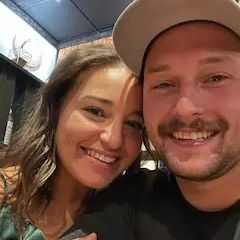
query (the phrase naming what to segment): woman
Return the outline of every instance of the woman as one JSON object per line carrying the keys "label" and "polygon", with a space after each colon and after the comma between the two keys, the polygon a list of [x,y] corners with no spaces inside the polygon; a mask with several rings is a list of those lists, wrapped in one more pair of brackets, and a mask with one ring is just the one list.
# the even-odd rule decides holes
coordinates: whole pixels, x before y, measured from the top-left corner
{"label": "woman", "polygon": [[15,171],[16,174],[9,174],[7,168],[1,170],[5,189],[5,196],[1,207],[0,239],[41,239],[56,240],[72,225],[75,218],[78,214],[84,211],[84,207],[88,200],[93,196],[94,190],[106,187],[119,175],[132,164],[139,154],[142,140],[142,92],[141,87],[137,80],[122,63],[112,47],[108,46],[96,45],[98,46],[85,46],[73,52],[57,66],[48,83],[43,87],[40,99],[32,112],[25,122],[24,126],[13,138],[10,145],[3,155],[5,166],[18,166]]}

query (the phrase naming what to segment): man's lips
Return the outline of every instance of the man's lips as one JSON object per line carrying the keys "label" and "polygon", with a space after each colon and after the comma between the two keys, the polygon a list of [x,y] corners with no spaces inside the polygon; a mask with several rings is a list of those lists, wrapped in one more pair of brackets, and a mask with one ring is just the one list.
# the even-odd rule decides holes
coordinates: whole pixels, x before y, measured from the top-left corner
{"label": "man's lips", "polygon": [[192,131],[178,131],[173,133],[168,136],[175,144],[186,147],[192,147],[201,146],[206,144],[212,141],[220,132],[221,131],[217,131],[211,130],[213,131],[198,131],[200,132]]}
{"label": "man's lips", "polygon": [[229,129],[229,125],[227,121],[223,119],[220,118],[210,122],[209,121],[205,121],[201,119],[196,119],[190,123],[186,123],[180,120],[180,119],[175,118],[171,120],[158,126],[158,132],[159,136],[166,137],[174,137],[177,139],[188,139],[192,140],[199,139],[203,138],[204,139],[212,135],[216,134],[220,132],[225,132]]}
{"label": "man's lips", "polygon": [[217,131],[212,131],[206,130],[208,131],[182,131],[172,132],[174,133],[170,136],[178,140],[186,140],[199,141],[203,141],[217,134]]}

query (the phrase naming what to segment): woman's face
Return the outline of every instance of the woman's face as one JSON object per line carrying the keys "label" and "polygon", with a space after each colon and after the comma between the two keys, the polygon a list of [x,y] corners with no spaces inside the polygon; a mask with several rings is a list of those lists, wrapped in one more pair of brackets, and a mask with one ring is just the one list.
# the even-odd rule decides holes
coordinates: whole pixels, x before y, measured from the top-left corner
{"label": "woman's face", "polygon": [[140,151],[142,136],[142,128],[143,124],[142,113],[142,91],[141,86],[138,82],[124,66],[120,64],[115,64],[96,67],[90,69],[79,75],[77,81],[82,83],[76,85],[75,89],[68,95],[61,109],[57,128],[56,137],[57,150],[60,161],[60,169],[61,165],[69,177],[87,187],[96,188],[101,188],[106,186],[125,170],[135,159]]}

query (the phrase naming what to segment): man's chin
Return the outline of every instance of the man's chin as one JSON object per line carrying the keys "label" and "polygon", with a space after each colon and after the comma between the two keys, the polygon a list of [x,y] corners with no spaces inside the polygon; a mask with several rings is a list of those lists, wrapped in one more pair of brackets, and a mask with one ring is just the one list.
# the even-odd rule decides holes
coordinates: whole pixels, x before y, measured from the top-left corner
{"label": "man's chin", "polygon": [[182,173],[174,172],[176,173],[172,173],[178,178],[180,178],[188,181],[195,182],[204,182],[211,181],[217,178],[213,177],[212,176],[211,174],[198,173],[194,174],[193,173],[189,174],[188,173],[184,173],[180,172]]}
{"label": "man's chin", "polygon": [[217,163],[209,160],[210,161],[204,163],[203,159],[180,159],[177,161],[167,161],[166,164],[170,172],[175,175],[175,176],[186,180],[193,181],[208,181],[218,178],[216,177],[220,177],[223,171],[222,167]]}

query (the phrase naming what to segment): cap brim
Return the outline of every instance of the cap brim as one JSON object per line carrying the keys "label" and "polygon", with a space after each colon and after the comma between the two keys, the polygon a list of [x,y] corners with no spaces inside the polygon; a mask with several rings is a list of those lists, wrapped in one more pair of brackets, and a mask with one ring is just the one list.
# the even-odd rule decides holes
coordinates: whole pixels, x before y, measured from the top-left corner
{"label": "cap brim", "polygon": [[143,57],[146,49],[150,42],[160,33],[171,27],[181,23],[198,20],[204,20],[218,23],[227,27],[239,35],[240,35],[240,8],[238,4],[235,0],[136,0],[125,9],[116,22],[113,32],[113,42],[118,53],[127,66],[137,75],[140,75]]}

